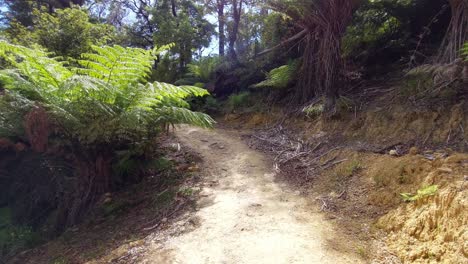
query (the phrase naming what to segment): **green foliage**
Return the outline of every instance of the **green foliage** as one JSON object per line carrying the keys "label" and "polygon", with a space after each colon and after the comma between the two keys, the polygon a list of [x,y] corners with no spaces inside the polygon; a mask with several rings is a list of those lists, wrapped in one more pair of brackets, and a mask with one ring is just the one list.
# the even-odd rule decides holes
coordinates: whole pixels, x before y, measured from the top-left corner
{"label": "green foliage", "polygon": [[209,112],[215,112],[219,111],[220,105],[220,104],[217,99],[211,96],[207,96],[205,102],[204,109]]}
{"label": "green foliage", "polygon": [[[192,86],[177,86],[160,82],[147,83],[155,56],[168,46],[151,50],[118,47],[92,47],[93,52],[83,54],[77,62],[81,67],[70,66],[55,58],[51,58],[49,53],[38,49],[32,49],[0,41],[0,57],[7,61],[12,69],[0,70],[0,80],[5,90],[0,98],[0,135],[33,144],[36,134],[26,133],[29,124],[24,117],[38,109],[44,109],[51,126],[42,121],[40,131],[44,131],[51,152],[70,153],[64,160],[74,160],[72,170],[44,182],[43,193],[37,193],[32,178],[22,173],[25,182],[19,182],[24,190],[29,190],[34,196],[15,197],[20,205],[32,212],[48,205],[58,208],[56,214],[44,211],[45,218],[50,218],[52,228],[64,228],[78,222],[83,215],[78,215],[76,211],[86,212],[95,201],[91,200],[81,190],[84,185],[96,192],[89,197],[98,197],[113,186],[137,182],[143,170],[157,166],[152,160],[155,139],[159,132],[173,124],[186,123],[210,128],[215,121],[208,115],[191,111],[185,99],[193,97],[201,97],[209,94],[206,90]],[[88,184],[87,177],[104,178],[107,184],[99,186],[99,179]],[[40,169],[38,163],[26,161],[34,170]],[[41,203],[35,203],[34,197],[40,195]],[[12,172],[16,179],[20,173]]]}
{"label": "green foliage", "polygon": [[272,70],[268,74],[267,72],[266,80],[253,86],[256,88],[262,88],[266,87],[275,88],[286,88],[296,77],[299,63],[297,60],[289,63],[289,64],[281,66]]}
{"label": "green foliage", "polygon": [[463,47],[461,51],[462,57],[462,59],[463,57],[465,61],[468,61],[468,42],[466,42]]}
{"label": "green foliage", "polygon": [[203,88],[208,83],[215,79],[215,72],[217,68],[220,63],[220,59],[217,57],[203,57],[199,60],[188,64],[187,67],[188,72],[184,75],[182,79],[177,80],[175,83],[177,85],[192,85]]}
{"label": "green foliage", "polygon": [[155,43],[178,43],[170,49],[172,53],[178,54],[178,60],[180,68],[184,68],[192,59],[193,52],[204,47],[208,47],[210,43],[211,37],[215,32],[214,27],[209,21],[204,18],[204,9],[195,2],[186,0],[180,0],[177,6],[177,17],[172,14],[172,7],[169,1],[158,1],[156,5],[148,11],[152,14],[152,22],[156,28],[153,38]]}
{"label": "green foliage", "polygon": [[[176,82],[181,75],[181,71],[178,67],[178,61],[174,58],[172,54],[166,52],[162,54],[161,53],[159,62],[156,65],[156,69],[153,69],[152,75],[151,79],[160,81],[168,83],[174,83],[177,85],[179,84]],[[192,84],[195,82],[191,82],[187,84]],[[183,83],[184,86],[188,83]]]}
{"label": "green foliage", "polygon": [[438,190],[438,186],[436,185],[429,185],[431,186],[424,187],[418,190],[416,194],[406,193],[402,193],[400,194],[404,202],[410,202],[417,201],[426,197],[432,196],[436,194]]}
{"label": "green foliage", "polygon": [[33,24],[29,27],[26,27],[20,23],[13,21],[7,31],[7,37],[14,43],[32,47],[34,42],[38,44],[57,55],[66,57],[79,58],[82,53],[88,52],[92,51],[92,45],[104,45],[113,41],[116,35],[115,28],[106,24],[97,24],[90,22],[90,18],[84,10],[77,8],[57,9],[52,15],[44,10],[33,10],[32,15],[32,20]]}
{"label": "green foliage", "polygon": [[[177,87],[169,84],[157,82],[144,84],[145,80],[149,75],[154,56],[160,49],[149,51],[131,48],[124,48],[117,46],[104,48],[93,46],[94,53],[84,53],[82,59],[78,61],[82,68],[67,67],[60,61],[49,58],[47,53],[36,49],[32,49],[0,42],[0,55],[9,61],[16,69],[1,71],[0,77],[8,90],[7,97],[2,98],[2,104],[11,106],[1,111],[16,109],[18,104],[27,104],[20,109],[34,108],[36,103],[42,104],[57,123],[66,130],[66,134],[78,139],[85,144],[95,144],[99,142],[115,142],[141,139],[145,135],[156,127],[168,124],[187,123],[208,127],[214,122],[209,116],[187,110],[188,103],[183,100],[190,96],[203,96],[208,94],[205,90],[191,86]],[[2,115],[1,120],[9,121]],[[2,125],[10,126],[8,122]]]}
{"label": "green foliage", "polygon": [[[393,37],[397,33],[399,33],[402,25],[400,21],[382,8],[369,7],[363,8],[358,11],[355,17],[355,21],[352,25],[348,27],[345,37],[343,39],[344,56],[365,56],[374,55],[370,53],[380,48],[383,41]],[[390,45],[400,45],[396,41],[401,41],[401,39],[397,39]]]}
{"label": "green foliage", "polygon": [[[372,70],[390,66],[402,58],[409,59],[413,62],[423,61],[428,54],[435,52],[447,29],[448,18],[447,11],[443,11],[448,2],[440,0],[365,0],[362,4],[353,17],[353,22],[348,28],[343,40],[343,51],[344,55],[353,60],[371,66],[366,70]],[[417,50],[417,53],[412,53],[413,50]]]}
{"label": "green foliage", "polygon": [[216,70],[216,69],[220,63],[220,61],[218,57],[204,57],[199,60],[195,62],[188,64],[187,67],[190,73],[189,77],[192,77],[199,78],[201,83],[207,83],[214,79],[214,74]]}
{"label": "green foliage", "polygon": [[4,208],[0,208],[0,257],[5,256],[11,253],[19,250],[23,250],[30,247],[38,244],[41,240],[40,236],[29,227],[23,226],[17,226],[12,223],[11,214],[10,210],[6,207],[2,207]]}
{"label": "green foliage", "polygon": [[306,115],[306,116],[310,118],[314,118],[320,116],[324,111],[324,105],[322,104],[313,104],[304,108],[303,111]]}
{"label": "green foliage", "polygon": [[242,108],[249,106],[251,104],[250,99],[251,94],[248,92],[240,92],[242,93],[233,94],[228,97],[227,104],[228,111],[231,112],[236,110]]}

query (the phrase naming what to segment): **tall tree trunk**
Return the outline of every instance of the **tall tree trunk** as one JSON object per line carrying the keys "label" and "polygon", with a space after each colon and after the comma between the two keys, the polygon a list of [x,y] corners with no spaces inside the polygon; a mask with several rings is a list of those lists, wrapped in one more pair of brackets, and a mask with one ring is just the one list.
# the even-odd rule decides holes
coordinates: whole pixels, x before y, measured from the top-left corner
{"label": "tall tree trunk", "polygon": [[464,42],[468,41],[468,0],[449,0],[451,11],[452,17],[445,37],[440,49],[437,61],[443,63],[450,63],[454,61],[459,57],[459,53],[464,43]]}
{"label": "tall tree trunk", "polygon": [[224,15],[225,0],[217,0],[218,23],[219,27],[219,55],[223,57],[225,56],[225,13]]}
{"label": "tall tree trunk", "polygon": [[229,58],[235,62],[238,62],[238,59],[237,54],[235,48],[235,44],[237,40],[241,15],[242,12],[243,0],[232,0],[232,7],[233,25],[231,31],[229,35]]}

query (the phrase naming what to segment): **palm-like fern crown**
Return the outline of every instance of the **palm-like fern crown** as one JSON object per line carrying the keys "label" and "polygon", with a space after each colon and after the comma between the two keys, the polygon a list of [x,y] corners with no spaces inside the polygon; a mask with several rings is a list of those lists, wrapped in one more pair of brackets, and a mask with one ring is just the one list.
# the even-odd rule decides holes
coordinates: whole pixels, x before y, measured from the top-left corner
{"label": "palm-like fern crown", "polygon": [[[184,99],[190,96],[203,96],[209,93],[205,90],[190,86],[179,87],[161,82],[145,83],[155,59],[154,55],[168,48],[167,46],[149,51],[133,48],[124,48],[119,46],[107,47],[93,47],[94,53],[82,54],[82,59],[78,61],[80,68],[68,67],[58,59],[49,57],[50,54],[38,49],[31,49],[10,44],[6,42],[0,42],[0,56],[4,58],[13,66],[14,70],[1,70],[0,77],[5,86],[9,91],[6,97],[2,98],[2,108],[8,105],[12,110],[21,103],[25,112],[39,103],[47,108],[52,117],[60,127],[87,143],[106,142],[142,136],[153,126],[159,126],[165,124],[188,123],[210,128],[214,121],[207,115],[190,111]],[[0,126],[4,127],[11,120],[0,113]]]}

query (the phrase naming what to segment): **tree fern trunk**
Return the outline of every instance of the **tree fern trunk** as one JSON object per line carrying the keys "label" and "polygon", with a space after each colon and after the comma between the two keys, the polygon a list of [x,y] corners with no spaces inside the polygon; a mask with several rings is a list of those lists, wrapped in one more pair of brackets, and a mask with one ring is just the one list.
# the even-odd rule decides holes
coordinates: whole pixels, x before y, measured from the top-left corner
{"label": "tree fern trunk", "polygon": [[77,176],[79,180],[78,189],[75,193],[80,195],[73,198],[68,202],[71,204],[68,210],[66,220],[66,225],[71,226],[79,222],[89,210],[98,200],[103,194],[110,191],[112,186],[111,176],[112,174],[112,161],[113,157],[110,151],[102,150],[82,150],[75,154],[74,166],[77,171]]}
{"label": "tree fern trunk", "polygon": [[452,16],[449,27],[443,42],[440,49],[437,61],[443,63],[451,63],[459,57],[459,53],[463,45],[468,39],[468,0],[449,0],[451,8],[451,12]]}
{"label": "tree fern trunk", "polygon": [[305,6],[306,14],[299,23],[307,32],[302,43],[304,52],[300,84],[296,94],[297,101],[303,103],[315,96],[325,96],[325,110],[329,113],[333,114],[335,102],[339,94],[339,88],[342,83],[342,75],[344,68],[344,63],[341,52],[341,41],[343,36],[355,10],[359,3],[358,0],[331,0],[309,3]]}

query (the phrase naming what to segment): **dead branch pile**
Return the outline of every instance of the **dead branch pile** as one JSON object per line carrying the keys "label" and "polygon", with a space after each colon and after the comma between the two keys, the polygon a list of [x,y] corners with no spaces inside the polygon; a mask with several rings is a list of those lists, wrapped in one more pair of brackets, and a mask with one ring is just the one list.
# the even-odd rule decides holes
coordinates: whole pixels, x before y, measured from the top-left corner
{"label": "dead branch pile", "polygon": [[342,162],[346,161],[346,159],[339,160],[337,154],[332,157],[325,160],[322,159],[340,148],[331,144],[325,139],[312,140],[307,142],[299,138],[296,138],[287,130],[281,125],[267,130],[259,131],[255,134],[251,135],[249,143],[250,147],[272,154],[274,157],[274,168],[279,173],[284,171],[288,178],[298,184],[303,184],[312,180],[314,175],[316,175],[321,171],[332,167]]}

